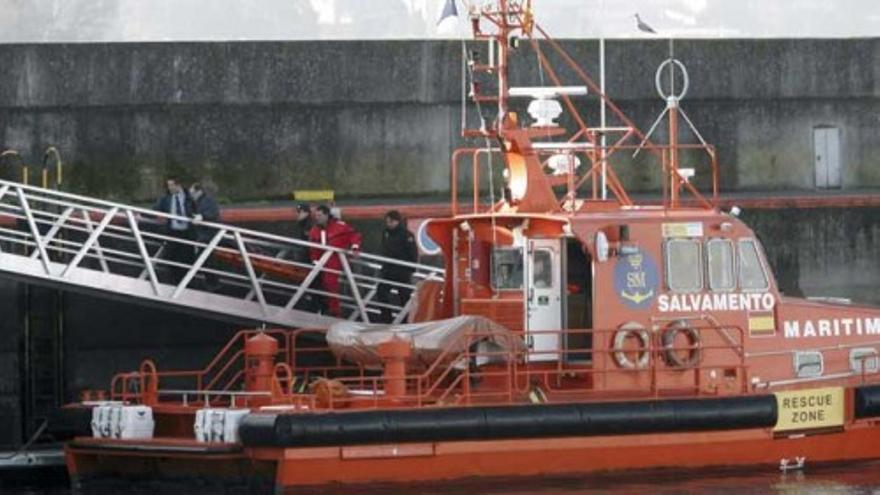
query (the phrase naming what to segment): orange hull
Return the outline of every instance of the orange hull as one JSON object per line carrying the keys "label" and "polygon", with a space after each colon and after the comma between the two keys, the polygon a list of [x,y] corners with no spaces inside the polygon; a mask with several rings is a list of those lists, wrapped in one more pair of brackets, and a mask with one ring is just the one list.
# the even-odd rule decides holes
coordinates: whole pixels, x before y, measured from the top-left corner
{"label": "orange hull", "polygon": [[842,431],[774,438],[769,429],[711,432],[489,441],[472,441],[360,446],[246,450],[243,455],[215,456],[211,458],[172,453],[143,455],[130,452],[67,447],[67,462],[71,475],[77,480],[106,476],[135,476],[159,472],[168,477],[188,478],[209,475],[215,478],[254,478],[271,479],[274,466],[275,489],[332,484],[407,483],[449,481],[470,478],[522,477],[583,475],[612,471],[659,469],[682,470],[700,468],[764,465],[766,470],[776,470],[783,459],[805,458],[807,464],[849,461],[863,461],[880,458],[880,431],[871,420],[854,424]]}
{"label": "orange hull", "polygon": [[794,462],[795,457],[805,457],[808,463],[880,459],[880,428],[864,426],[841,432],[789,438],[774,439],[771,432],[762,429],[728,432],[662,434],[583,438],[570,438],[372,446],[362,447],[321,448],[255,452],[255,457],[265,459],[283,457],[279,464],[277,482],[279,486],[287,487],[337,483],[404,483],[449,480],[478,477],[503,477],[587,474],[608,471],[667,468],[680,469],[732,466],[763,465],[775,471],[783,458]]}

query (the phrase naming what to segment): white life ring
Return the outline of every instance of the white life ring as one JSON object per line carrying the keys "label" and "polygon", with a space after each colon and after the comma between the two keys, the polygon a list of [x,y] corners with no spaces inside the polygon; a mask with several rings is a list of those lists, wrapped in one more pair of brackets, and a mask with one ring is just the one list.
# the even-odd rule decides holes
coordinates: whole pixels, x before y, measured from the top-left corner
{"label": "white life ring", "polygon": [[[620,326],[616,333],[614,334],[612,347],[613,357],[618,366],[625,369],[644,369],[648,367],[650,358],[650,334],[643,326],[635,322],[629,322]],[[628,351],[625,347],[626,340],[632,337],[638,338],[639,344],[639,348],[637,352],[637,359],[633,360],[628,356],[634,351]]]}
{"label": "white life ring", "polygon": [[[661,343],[664,359],[670,367],[679,368],[692,368],[698,365],[701,359],[702,345],[699,332],[684,320],[677,320],[666,327],[661,335]],[[684,334],[689,344],[687,347],[680,347],[676,348],[675,341],[679,334]],[[687,351],[686,357],[680,355],[681,351]]]}

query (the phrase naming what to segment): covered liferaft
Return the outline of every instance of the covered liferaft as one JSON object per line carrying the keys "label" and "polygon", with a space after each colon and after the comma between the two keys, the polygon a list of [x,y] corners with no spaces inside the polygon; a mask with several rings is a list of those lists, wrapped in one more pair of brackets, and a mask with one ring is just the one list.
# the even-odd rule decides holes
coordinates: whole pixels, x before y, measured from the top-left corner
{"label": "covered liferaft", "polygon": [[522,337],[489,319],[481,316],[464,315],[453,318],[427,322],[393,325],[376,325],[350,321],[341,322],[331,325],[327,334],[327,341],[331,350],[338,358],[370,367],[380,368],[383,362],[379,349],[382,344],[396,340],[408,341],[412,346],[406,363],[409,368],[428,367],[441,358],[452,362],[458,360],[463,352],[477,350],[483,355],[501,360],[525,349]]}

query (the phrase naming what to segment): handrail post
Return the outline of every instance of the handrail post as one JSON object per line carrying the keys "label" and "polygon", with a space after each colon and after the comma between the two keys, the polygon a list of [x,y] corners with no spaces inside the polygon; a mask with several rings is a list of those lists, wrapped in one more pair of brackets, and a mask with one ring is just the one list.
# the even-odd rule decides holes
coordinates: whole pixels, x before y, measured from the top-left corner
{"label": "handrail post", "polygon": [[649,348],[648,350],[649,354],[649,361],[651,369],[651,388],[655,398],[659,396],[658,371],[658,365],[657,352],[658,346],[656,340],[660,337],[652,332],[651,337],[648,344]]}
{"label": "handrail post", "polygon": [[451,181],[450,187],[451,195],[451,212],[452,216],[457,215],[458,200],[457,196],[458,194],[458,159],[460,155],[460,150],[455,150],[451,159],[451,175],[450,173]]}
{"label": "handrail post", "polygon": [[42,174],[43,178],[43,187],[48,189],[48,160],[50,157],[54,157],[56,166],[55,189],[60,189],[63,183],[63,164],[60,153],[55,146],[49,146],[44,153]]}
{"label": "handrail post", "polygon": [[8,149],[0,153],[0,159],[8,157],[12,157],[16,158],[21,168],[21,183],[28,186],[29,178],[29,168],[19,152],[13,149]]}
{"label": "handrail post", "polygon": [[475,151],[472,156],[472,173],[473,189],[472,193],[473,197],[473,213],[475,214],[479,213],[478,208],[479,210],[479,154]]}

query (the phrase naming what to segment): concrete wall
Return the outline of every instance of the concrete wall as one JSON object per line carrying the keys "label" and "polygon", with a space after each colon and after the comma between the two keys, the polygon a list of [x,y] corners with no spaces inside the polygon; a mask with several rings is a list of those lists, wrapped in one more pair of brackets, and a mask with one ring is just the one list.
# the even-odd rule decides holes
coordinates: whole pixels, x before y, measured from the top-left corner
{"label": "concrete wall", "polygon": [[[439,194],[448,190],[448,161],[451,149],[459,143],[460,43],[447,41],[306,42],[86,44],[0,45],[0,61],[7,77],[0,79],[0,147],[21,149],[30,163],[38,162],[46,145],[57,145],[71,166],[68,186],[78,191],[130,200],[146,200],[157,194],[162,176],[172,173],[215,181],[221,198],[233,200],[285,196],[295,188],[333,188],[345,196]],[[880,187],[880,152],[875,145],[880,137],[880,39],[848,40],[681,40],[674,51],[689,67],[691,88],[683,106],[708,140],[719,145],[723,188],[732,189],[812,188],[813,184],[813,126],[830,125],[841,127],[844,188]],[[647,128],[664,106],[653,90],[653,73],[668,49],[666,41],[609,41],[608,91],[641,128]],[[539,84],[535,54],[526,46],[512,68],[515,84]],[[597,74],[594,41],[569,41],[564,43],[590,73]],[[631,165],[618,171],[638,190],[656,185],[656,174]],[[595,99],[584,102],[590,121],[595,122]],[[562,70],[566,84],[575,80]]]}
{"label": "concrete wall", "polygon": [[741,218],[752,227],[761,240],[780,287],[784,293],[795,296],[823,296],[848,298],[856,302],[880,305],[880,259],[877,255],[880,250],[880,209],[876,208],[826,209],[746,210]]}
{"label": "concrete wall", "polygon": [[22,389],[20,366],[22,332],[19,291],[20,284],[7,280],[0,280],[0,316],[0,381],[0,447],[21,443],[22,419],[21,394]]}

